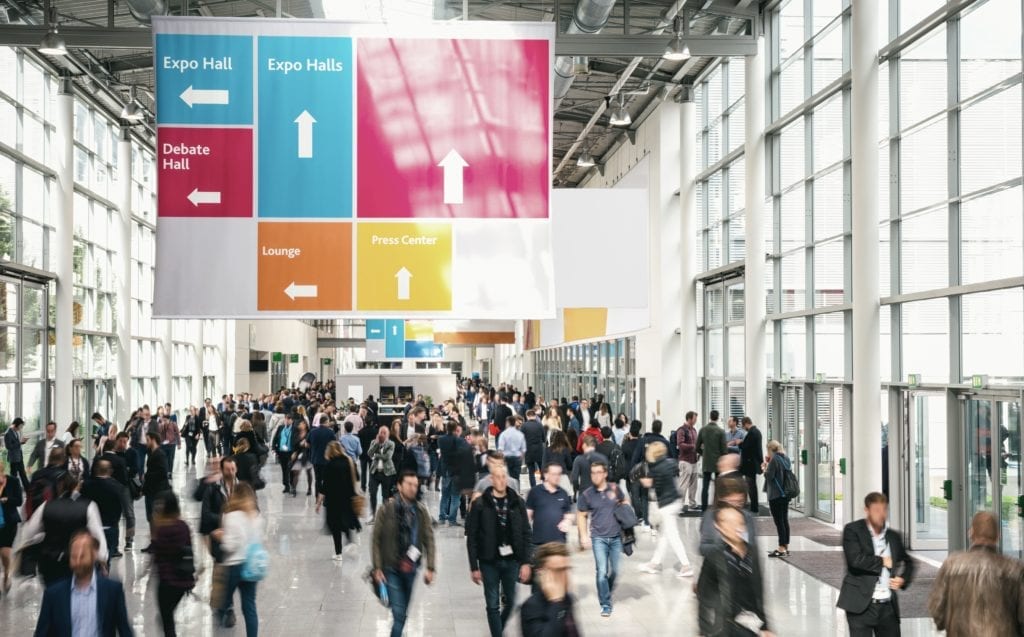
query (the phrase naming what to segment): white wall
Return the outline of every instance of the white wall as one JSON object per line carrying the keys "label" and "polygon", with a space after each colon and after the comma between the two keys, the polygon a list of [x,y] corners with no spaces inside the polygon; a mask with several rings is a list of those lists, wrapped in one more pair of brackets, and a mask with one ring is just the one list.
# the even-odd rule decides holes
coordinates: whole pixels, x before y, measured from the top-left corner
{"label": "white wall", "polygon": [[[320,367],[316,328],[296,320],[271,320],[249,321],[234,321],[234,345],[229,352],[228,361],[229,368],[233,370],[233,382],[227,391],[236,393],[246,391],[257,393],[270,391],[270,374],[250,374],[248,368],[251,350],[263,352],[283,352],[287,360],[288,384],[296,383],[307,370],[319,375]],[[299,354],[299,363],[291,363],[289,354]]]}

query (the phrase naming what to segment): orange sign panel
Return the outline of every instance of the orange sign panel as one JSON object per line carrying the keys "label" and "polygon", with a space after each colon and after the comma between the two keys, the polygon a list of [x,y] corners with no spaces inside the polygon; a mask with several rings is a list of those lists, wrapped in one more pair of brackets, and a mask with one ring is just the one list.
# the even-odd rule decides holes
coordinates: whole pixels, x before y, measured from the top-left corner
{"label": "orange sign panel", "polygon": [[258,227],[258,310],[283,311],[309,310],[316,311],[352,310],[352,224],[348,222],[259,222]]}

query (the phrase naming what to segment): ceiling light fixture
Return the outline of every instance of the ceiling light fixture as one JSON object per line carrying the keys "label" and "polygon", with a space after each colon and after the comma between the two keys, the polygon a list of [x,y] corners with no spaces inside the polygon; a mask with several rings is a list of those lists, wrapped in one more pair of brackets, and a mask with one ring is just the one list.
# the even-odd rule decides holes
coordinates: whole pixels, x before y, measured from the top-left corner
{"label": "ceiling light fixture", "polygon": [[137,102],[135,86],[129,86],[129,97],[120,114],[120,118],[133,123],[142,121],[144,117],[144,112]]}
{"label": "ceiling light fixture", "polygon": [[62,36],[58,33],[57,16],[56,8],[51,6],[49,18],[49,29],[42,39],[38,48],[39,52],[47,55],[56,56],[62,56],[67,55],[67,51],[65,42]]}
{"label": "ceiling light fixture", "polygon": [[577,167],[587,168],[594,167],[596,163],[591,155],[587,149],[584,149],[579,156],[577,162]]}
{"label": "ceiling light fixture", "polygon": [[681,17],[676,17],[674,27],[674,35],[672,39],[669,43],[663,55],[663,58],[670,61],[683,61],[688,60],[691,56],[690,50],[683,38],[684,25]]}
{"label": "ceiling light fixture", "polygon": [[612,108],[610,119],[610,125],[622,127],[625,126],[629,126],[632,122],[631,116],[625,106],[624,96],[620,93],[618,96],[618,102],[616,106]]}

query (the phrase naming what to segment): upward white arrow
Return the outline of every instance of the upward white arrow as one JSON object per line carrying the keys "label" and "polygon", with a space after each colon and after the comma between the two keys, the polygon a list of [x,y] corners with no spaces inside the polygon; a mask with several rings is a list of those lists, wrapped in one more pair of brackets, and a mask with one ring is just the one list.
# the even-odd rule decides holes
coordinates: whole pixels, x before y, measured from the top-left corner
{"label": "upward white arrow", "polygon": [[397,280],[397,296],[398,300],[410,300],[410,280],[413,275],[404,266],[394,275]]}
{"label": "upward white arrow", "polygon": [[298,158],[313,158],[313,124],[318,121],[305,109],[294,121],[298,126]]}
{"label": "upward white arrow", "polygon": [[463,169],[470,166],[454,148],[448,152],[448,154],[437,164],[444,169],[444,187],[443,202],[446,204],[463,204]]}
{"label": "upward white arrow", "polygon": [[229,104],[229,91],[216,89],[214,90],[205,90],[195,89],[190,85],[178,96],[191,108],[195,104],[225,105]]}

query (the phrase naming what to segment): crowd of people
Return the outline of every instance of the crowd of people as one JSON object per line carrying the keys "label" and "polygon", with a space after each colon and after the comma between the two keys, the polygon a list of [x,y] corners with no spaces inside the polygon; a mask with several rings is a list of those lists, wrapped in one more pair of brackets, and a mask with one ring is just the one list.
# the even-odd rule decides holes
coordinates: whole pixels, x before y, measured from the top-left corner
{"label": "crowd of people", "polygon": [[[53,422],[31,446],[17,418],[4,436],[8,466],[0,466],[0,558],[3,594],[9,590],[17,552],[20,575],[38,576],[45,589],[36,635],[131,635],[122,586],[107,577],[111,561],[134,549],[136,500],[143,499],[149,540],[146,547],[157,582],[157,612],[164,635],[176,635],[174,610],[197,583],[193,531],[213,563],[208,599],[217,625],[234,627],[236,592],[247,637],[259,634],[258,585],[268,571],[265,522],[258,493],[279,480],[283,496],[297,499],[303,481],[332,538],[335,562],[362,548],[358,538],[364,527],[372,527],[367,580],[391,611],[393,637],[403,634],[418,577],[430,586],[438,574],[437,528],[461,528],[471,582],[482,586],[488,633],[500,637],[517,609],[517,585],[530,585],[530,595],[518,609],[523,636],[580,635],[579,613],[570,576],[571,545],[592,555],[598,606],[591,611],[607,618],[614,613],[616,583],[622,580],[622,556],[633,554],[639,532],[655,541],[654,555],[637,570],[656,575],[666,566],[695,590],[700,635],[771,635],[762,579],[764,568],[755,525],[763,492],[775,524],[779,541],[766,557],[784,559],[790,555],[789,502],[799,491],[790,460],[776,440],[765,442],[757,426],[748,417],[730,418],[722,428],[717,411],[698,429],[698,413],[687,412],[670,432],[654,419],[645,433],[641,422],[613,412],[601,396],[546,401],[531,390],[464,380],[450,399],[435,405],[411,396],[398,417],[382,417],[374,399],[338,401],[332,383],[262,395],[226,395],[177,413],[170,404],[140,407],[121,428],[96,412],[88,441],[76,422],[60,436]],[[846,525],[842,541],[848,569],[839,600],[853,635],[899,635],[897,592],[911,583],[914,567],[897,532],[887,526],[887,500],[878,492],[865,498],[865,518]],[[953,609],[961,606],[951,592],[982,568],[994,587],[1017,576],[1014,586],[998,590],[1007,613],[1024,608],[1019,566],[987,551],[998,539],[998,527],[982,516],[975,519],[971,535],[983,559],[950,559],[942,569],[932,601],[933,617],[952,634],[978,634]],[[205,476],[186,494],[172,489],[175,458],[184,446],[183,463],[194,466],[201,450],[207,465]],[[699,561],[687,553],[677,518],[699,517]],[[194,530],[182,517],[180,497],[199,502],[200,514]],[[435,514],[425,494],[439,491]],[[81,452],[91,444],[91,463]],[[981,614],[983,599],[971,601]]]}

